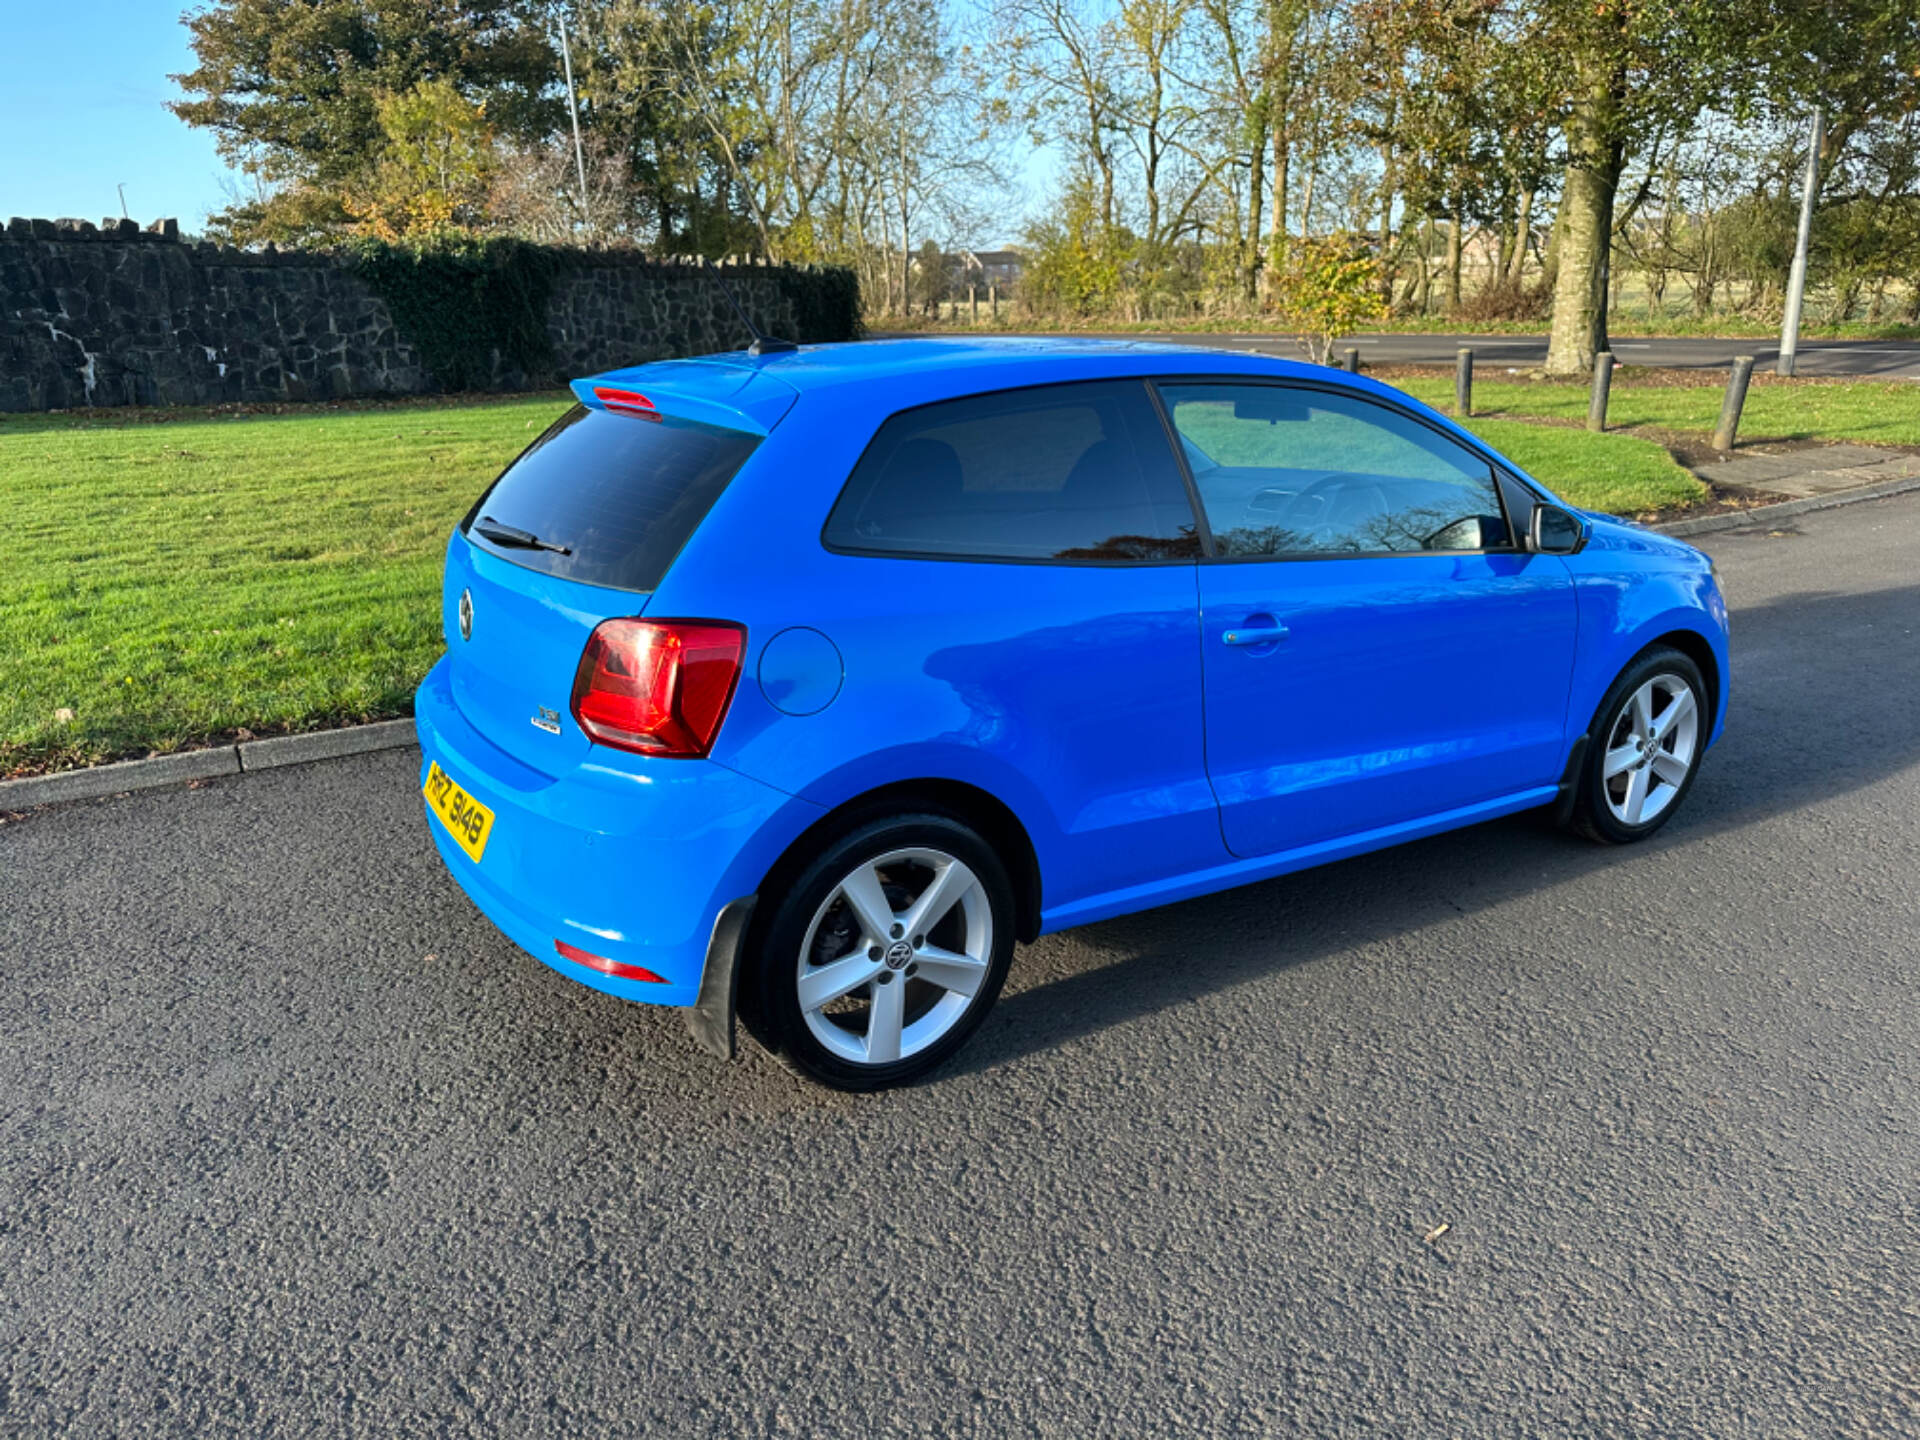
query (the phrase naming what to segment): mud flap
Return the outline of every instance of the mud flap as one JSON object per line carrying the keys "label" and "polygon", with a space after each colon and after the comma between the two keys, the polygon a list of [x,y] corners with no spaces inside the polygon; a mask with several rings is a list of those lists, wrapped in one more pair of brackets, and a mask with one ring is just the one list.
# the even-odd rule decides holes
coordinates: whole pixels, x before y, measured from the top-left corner
{"label": "mud flap", "polygon": [[1551,808],[1551,820],[1555,825],[1564,826],[1571,820],[1576,806],[1584,759],[1589,739],[1588,734],[1582,734],[1574,743],[1558,789],[1558,795]]}
{"label": "mud flap", "polygon": [[726,904],[716,918],[695,1004],[685,1012],[688,1029],[697,1046],[726,1061],[736,1057],[736,1006],[740,952],[757,896],[749,895]]}

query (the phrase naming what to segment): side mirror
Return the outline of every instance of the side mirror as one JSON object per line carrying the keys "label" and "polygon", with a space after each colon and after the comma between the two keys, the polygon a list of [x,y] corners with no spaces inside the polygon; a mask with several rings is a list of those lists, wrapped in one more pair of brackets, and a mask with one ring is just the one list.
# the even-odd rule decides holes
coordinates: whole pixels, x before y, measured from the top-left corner
{"label": "side mirror", "polygon": [[1536,553],[1568,555],[1578,552],[1586,537],[1586,527],[1579,517],[1563,507],[1541,503],[1534,506],[1530,523],[1529,548]]}

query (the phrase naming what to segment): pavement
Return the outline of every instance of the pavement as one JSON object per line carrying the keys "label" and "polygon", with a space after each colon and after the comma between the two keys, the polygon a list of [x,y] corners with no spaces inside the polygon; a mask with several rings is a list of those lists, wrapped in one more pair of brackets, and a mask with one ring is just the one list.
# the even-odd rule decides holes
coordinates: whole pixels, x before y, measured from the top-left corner
{"label": "pavement", "polygon": [[1920,706],[1920,493],[1710,536],[1734,608],[1734,711],[1683,812],[1647,845],[1602,850],[1519,818],[1046,939],[1018,954],[1007,995],[964,1054],[926,1085],[864,1099],[808,1088],[758,1054],[729,1067],[696,1052],[677,1019],[582,990],[514,951],[471,910],[429,851],[411,751],[391,751],[62,806],[0,827],[0,1430],[5,1435],[1233,1436],[1910,1436],[1920,1433]]}
{"label": "pavement", "polygon": [[[1342,340],[1336,350],[1349,345],[1360,348],[1362,364],[1453,365],[1459,348],[1473,348],[1476,367],[1483,373],[1497,367],[1536,368],[1545,363],[1547,336],[1447,334],[1358,334]],[[1920,378],[1920,342],[1864,341],[1803,341],[1798,349],[1796,373],[1803,377]],[[1611,346],[1620,363],[1657,368],[1728,368],[1736,355],[1753,355],[1758,369],[1771,371],[1778,356],[1778,342],[1760,339],[1620,337]],[[1105,331],[1105,338],[1124,338],[1246,350],[1300,360],[1305,354],[1298,337],[1276,333],[1200,334],[1189,332],[1114,335]]]}
{"label": "pavement", "polygon": [[1750,455],[1693,467],[1694,473],[1721,488],[1763,495],[1797,498],[1831,495],[1867,486],[1881,485],[1920,477],[1920,454],[1855,444],[1838,444],[1825,446],[1799,447],[1777,453]]}

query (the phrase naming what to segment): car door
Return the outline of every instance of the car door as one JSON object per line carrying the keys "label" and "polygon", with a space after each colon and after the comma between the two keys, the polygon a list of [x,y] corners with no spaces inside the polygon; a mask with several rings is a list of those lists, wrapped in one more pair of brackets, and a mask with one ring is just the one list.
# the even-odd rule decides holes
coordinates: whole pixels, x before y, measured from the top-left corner
{"label": "car door", "polygon": [[1181,381],[1158,386],[1212,533],[1199,576],[1206,755],[1227,847],[1241,856],[1265,855],[1444,815],[1556,782],[1564,754],[1566,711],[1575,644],[1575,599],[1568,568],[1556,557],[1526,553],[1515,544],[1493,469],[1483,456],[1407,411],[1329,386]]}

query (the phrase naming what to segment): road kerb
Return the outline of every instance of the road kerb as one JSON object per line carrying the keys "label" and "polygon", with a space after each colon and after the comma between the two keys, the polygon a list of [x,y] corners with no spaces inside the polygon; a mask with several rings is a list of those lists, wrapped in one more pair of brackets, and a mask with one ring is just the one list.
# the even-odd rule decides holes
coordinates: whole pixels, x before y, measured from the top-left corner
{"label": "road kerb", "polygon": [[23,779],[0,782],[0,811],[23,811],[46,805],[160,787],[177,783],[241,773],[237,747],[226,745],[215,748],[185,751]]}
{"label": "road kerb", "polygon": [[1714,515],[1676,521],[1649,527],[1660,533],[1680,538],[1763,525],[1808,513],[1893,496],[1920,489],[1920,475],[1893,481]]}
{"label": "road kerb", "polygon": [[247,772],[410,745],[417,741],[415,722],[408,718],[245,742],[237,746],[240,770]]}
{"label": "road kerb", "polygon": [[409,718],[179,752],[14,780],[0,782],[0,812],[22,812],[54,804],[151,789],[182,783],[414,745],[417,741],[414,721]]}

